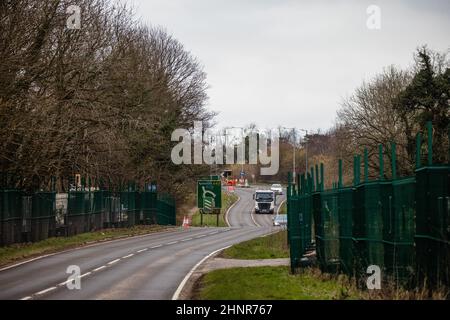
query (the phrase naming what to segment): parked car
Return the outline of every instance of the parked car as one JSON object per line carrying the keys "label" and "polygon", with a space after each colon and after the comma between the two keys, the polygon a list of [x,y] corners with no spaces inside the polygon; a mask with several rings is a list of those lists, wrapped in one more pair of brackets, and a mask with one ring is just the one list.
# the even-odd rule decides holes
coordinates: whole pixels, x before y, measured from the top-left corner
{"label": "parked car", "polygon": [[274,193],[278,195],[282,195],[283,194],[283,190],[281,184],[272,184],[271,189]]}
{"label": "parked car", "polygon": [[273,219],[273,225],[276,226],[283,226],[287,225],[287,216],[286,214],[282,214],[280,215],[276,215]]}

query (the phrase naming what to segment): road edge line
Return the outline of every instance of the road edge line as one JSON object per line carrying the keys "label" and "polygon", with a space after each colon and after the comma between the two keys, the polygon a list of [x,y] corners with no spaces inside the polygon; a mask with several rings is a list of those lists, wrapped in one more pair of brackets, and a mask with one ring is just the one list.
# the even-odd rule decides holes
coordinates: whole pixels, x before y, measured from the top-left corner
{"label": "road edge line", "polygon": [[262,226],[258,224],[255,219],[254,216],[255,209],[254,208],[251,212],[251,218],[253,222],[257,227],[261,227]]}
{"label": "road edge line", "polygon": [[238,197],[238,199],[229,207],[225,213],[225,222],[227,223],[228,227],[232,227],[231,226],[229,222],[228,217],[229,212],[241,199],[241,197],[235,193]]}
{"label": "road edge line", "polygon": [[177,288],[171,299],[172,300],[178,300],[181,292],[189,279],[195,271],[202,263],[215,254],[232,246],[233,245],[229,245],[222,248],[216,250],[212,252],[203,258],[195,265],[194,266],[183,279]]}
{"label": "road edge line", "polygon": [[279,215],[279,213],[280,209],[284,202],[286,202],[287,199],[284,199],[278,206],[277,211],[277,215]]}

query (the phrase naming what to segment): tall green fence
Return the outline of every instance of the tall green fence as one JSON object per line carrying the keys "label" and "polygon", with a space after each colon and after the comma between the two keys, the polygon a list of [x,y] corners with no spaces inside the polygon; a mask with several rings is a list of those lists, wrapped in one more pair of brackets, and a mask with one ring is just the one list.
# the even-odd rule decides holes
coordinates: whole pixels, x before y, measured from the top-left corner
{"label": "tall green fence", "polygon": [[36,192],[32,194],[27,194],[19,190],[0,190],[0,245],[6,245],[22,242],[43,240],[53,236],[64,235],[69,236],[110,227],[130,227],[140,224],[176,225],[176,207],[174,199],[166,194],[158,194],[156,184],[152,183],[141,192],[130,187],[124,191],[97,190],[92,188],[77,190],[72,190],[65,194],[59,194],[57,201],[57,192]]}
{"label": "tall green fence", "polygon": [[166,194],[160,194],[162,195],[158,195],[157,204],[157,224],[162,225],[175,225],[176,223],[175,201],[174,200],[170,195]]}
{"label": "tall green fence", "polygon": [[32,195],[32,203],[31,226],[31,240],[33,242],[47,239],[49,235],[51,236],[55,234],[56,225],[55,214],[55,208],[56,192],[38,192]]}
{"label": "tall green fence", "polygon": [[14,243],[21,242],[22,236],[22,199],[23,193],[18,190],[4,190],[0,192],[0,197],[1,225],[2,229],[1,236],[1,240],[2,244],[9,244]]}
{"label": "tall green fence", "polygon": [[[294,272],[300,265],[300,261],[311,243],[315,243],[317,262],[322,272],[342,272],[357,279],[361,285],[365,285],[367,266],[376,265],[381,268],[383,280],[404,286],[450,287],[450,164],[433,164],[431,143],[429,138],[428,164],[423,167],[420,161],[421,138],[419,135],[417,147],[418,159],[414,176],[406,177],[396,177],[396,146],[392,143],[391,166],[392,179],[385,179],[383,164],[383,151],[380,145],[379,160],[380,173],[378,179],[369,179],[367,150],[364,156],[364,176],[361,178],[361,165],[359,155],[354,158],[354,177],[352,186],[344,186],[342,182],[342,161],[339,161],[339,173],[338,180],[331,189],[324,190],[324,166],[312,168],[310,172],[299,176],[295,185],[289,175],[287,196],[288,226],[288,239],[291,255],[291,267]],[[429,125],[427,134],[431,137],[431,129]]]}

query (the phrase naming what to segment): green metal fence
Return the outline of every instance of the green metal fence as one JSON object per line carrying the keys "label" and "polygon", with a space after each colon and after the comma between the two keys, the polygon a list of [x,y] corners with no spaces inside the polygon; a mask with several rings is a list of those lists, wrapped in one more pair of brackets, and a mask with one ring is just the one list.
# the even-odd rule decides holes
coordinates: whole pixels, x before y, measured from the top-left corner
{"label": "green metal fence", "polygon": [[162,225],[175,225],[176,223],[175,201],[174,200],[170,195],[166,194],[160,194],[162,195],[158,195],[157,204],[157,224]]}
{"label": "green metal fence", "polygon": [[[27,241],[40,241],[52,236],[63,235],[69,236],[110,227],[130,227],[140,224],[176,225],[176,207],[174,199],[166,194],[158,194],[156,184],[152,183],[141,192],[130,187],[124,191],[96,190],[89,188],[78,190],[71,190],[57,201],[56,192],[37,192],[30,195],[18,190],[0,190],[0,245],[7,245]],[[65,203],[57,208],[58,201]]]}
{"label": "green metal fence", "polygon": [[31,226],[31,241],[38,241],[46,239],[50,236],[55,234],[56,225],[55,214],[55,208],[56,192],[38,192],[32,195],[32,203]]}
{"label": "green metal fence", "polygon": [[23,193],[18,190],[3,190],[0,194],[0,205],[2,221],[1,225],[2,227],[2,235],[1,240],[2,244],[10,244],[12,243],[21,242],[22,236],[22,199]]}
{"label": "green metal fence", "polygon": [[[382,269],[383,280],[406,286],[421,286],[426,284],[430,287],[450,286],[450,164],[433,164],[431,142],[429,138],[428,164],[424,166],[420,163],[421,137],[418,135],[418,156],[415,175],[410,177],[396,177],[396,145],[392,144],[391,165],[392,179],[386,181],[383,166],[383,151],[380,145],[379,162],[380,171],[378,179],[369,180],[367,150],[364,155],[364,176],[361,180],[359,155],[354,158],[354,177],[352,186],[344,186],[342,182],[342,161],[339,161],[339,173],[338,182],[333,184],[333,188],[324,191],[324,166],[312,168],[307,174],[300,175],[295,185],[289,175],[287,207],[288,215],[288,241],[290,245],[291,267],[293,271],[300,266],[300,262],[310,243],[315,242],[318,265],[323,272],[343,272],[357,279],[359,284],[365,284],[367,266],[376,265]],[[431,127],[429,126],[427,135],[431,137]],[[311,238],[312,224],[315,234]]]}

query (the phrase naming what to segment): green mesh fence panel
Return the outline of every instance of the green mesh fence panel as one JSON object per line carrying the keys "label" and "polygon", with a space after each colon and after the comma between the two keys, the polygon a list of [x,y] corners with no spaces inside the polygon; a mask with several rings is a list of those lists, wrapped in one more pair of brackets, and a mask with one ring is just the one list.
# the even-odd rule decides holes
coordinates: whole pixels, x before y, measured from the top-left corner
{"label": "green mesh fence panel", "polygon": [[301,244],[300,249],[300,253],[303,255],[311,245],[312,211],[312,200],[311,196],[307,194],[308,195],[301,195],[297,196],[299,209],[299,214],[298,221],[299,219],[300,238]]}
{"label": "green mesh fence panel", "polygon": [[75,235],[81,233],[88,232],[90,229],[89,223],[90,217],[89,217],[91,210],[91,193],[84,191],[72,191],[68,193],[68,205],[67,209],[68,231],[68,235]]}
{"label": "green mesh fence panel", "polygon": [[109,195],[109,191],[102,190],[92,191],[91,196],[92,202],[90,220],[91,218],[91,230],[98,230],[104,227],[105,216],[109,214],[106,209],[106,199]]}
{"label": "green mesh fence panel", "polygon": [[300,224],[299,205],[298,196],[288,196],[287,202],[288,210],[288,223],[289,243],[291,266],[291,270],[294,272],[296,268],[300,267],[300,260],[303,252],[302,251],[301,230],[302,226]]}
{"label": "green mesh fence panel", "polygon": [[0,210],[2,213],[2,245],[8,245],[14,243],[20,242],[22,235],[22,218],[21,214],[22,210],[22,200],[23,192],[16,190],[4,190],[0,192],[0,197],[2,198]]}
{"label": "green mesh fence panel", "polygon": [[390,182],[385,182],[375,181],[356,186],[355,209],[353,214],[354,226],[355,253],[356,263],[356,274],[360,276],[364,276],[368,265],[378,265],[383,271],[384,265],[383,223],[383,217],[389,214],[389,195],[391,191],[391,187]]}
{"label": "green mesh fence panel", "polygon": [[320,215],[318,222],[318,234],[316,234],[318,253],[319,262],[323,270],[329,272],[335,272],[339,264],[339,230],[338,207],[338,194],[337,190],[328,190],[320,194],[320,207],[316,214]]}
{"label": "green mesh fence panel", "polygon": [[32,195],[32,203],[31,226],[31,241],[38,241],[42,240],[47,239],[50,234],[54,233],[56,226],[56,192],[37,192]]}
{"label": "green mesh fence panel", "polygon": [[175,203],[173,199],[168,195],[164,194],[160,195],[158,195],[157,204],[157,223],[160,225],[175,225],[176,223],[176,212]]}
{"label": "green mesh fence panel", "polygon": [[0,190],[0,245],[3,245],[3,231],[4,233],[3,224],[3,192],[4,191]]}
{"label": "green mesh fence panel", "polygon": [[425,282],[432,287],[445,286],[450,286],[450,217],[449,209],[450,189],[450,166],[443,166],[441,167],[425,167],[421,168],[416,171],[416,201],[417,205],[416,212],[416,230],[415,239],[418,281],[421,283]]}
{"label": "green mesh fence panel", "polygon": [[343,188],[338,190],[337,197],[338,195],[338,208],[339,230],[339,245],[340,267],[343,272],[351,276],[353,275],[355,270],[354,259],[353,250],[354,252],[353,243],[353,235],[352,231],[353,221],[352,216],[354,207],[353,200],[354,188]]}
{"label": "green mesh fence panel", "polygon": [[155,192],[142,192],[141,195],[141,207],[143,215],[143,223],[146,224],[157,224],[157,193]]}
{"label": "green mesh fence panel", "polygon": [[124,191],[126,192],[121,192],[120,197],[121,205],[123,212],[124,218],[128,226],[133,226],[139,223],[140,218],[139,197],[139,193],[135,191]]}
{"label": "green mesh fence panel", "polygon": [[386,215],[384,221],[384,239],[385,259],[384,263],[387,276],[392,278],[404,285],[410,283],[413,277],[415,252],[414,251],[414,237],[415,227],[414,223],[415,211],[415,177],[396,180],[392,182],[392,194],[389,198],[389,215]]}

